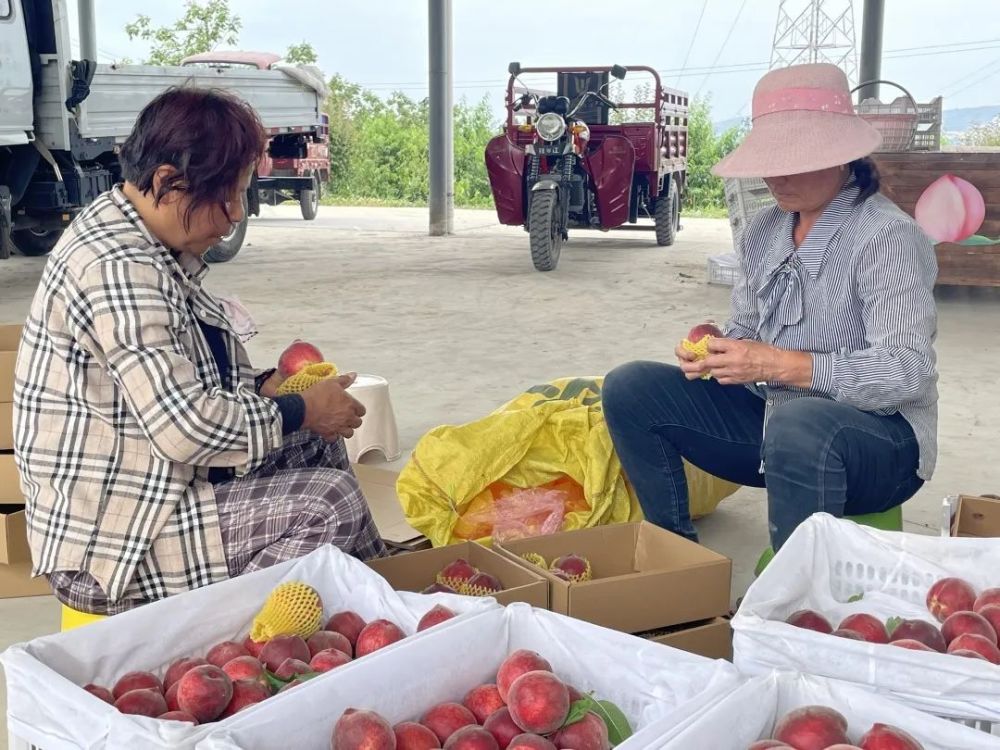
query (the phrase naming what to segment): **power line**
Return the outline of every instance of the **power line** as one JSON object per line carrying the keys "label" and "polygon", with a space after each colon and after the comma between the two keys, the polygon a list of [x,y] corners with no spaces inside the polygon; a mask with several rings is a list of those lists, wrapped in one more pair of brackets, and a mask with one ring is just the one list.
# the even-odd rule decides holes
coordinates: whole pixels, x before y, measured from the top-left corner
{"label": "power line", "polygon": [[[983,73],[971,81],[966,82],[965,77],[957,80],[944,89],[949,97],[953,97],[967,90],[988,80],[1000,72],[1000,58],[998,58],[982,69]],[[959,83],[966,83],[956,90],[951,90],[953,86]]]}
{"label": "power line", "polygon": [[677,77],[678,82],[690,57],[691,52],[696,41],[705,12],[707,6],[708,0],[703,0],[697,23],[681,67],[681,72]]}
{"label": "power line", "polygon": [[[714,59],[710,68],[716,66],[732,35],[746,5],[747,0],[743,0],[719,49]],[[712,74],[711,68],[705,75],[698,87],[694,97],[697,97],[707,81]]]}

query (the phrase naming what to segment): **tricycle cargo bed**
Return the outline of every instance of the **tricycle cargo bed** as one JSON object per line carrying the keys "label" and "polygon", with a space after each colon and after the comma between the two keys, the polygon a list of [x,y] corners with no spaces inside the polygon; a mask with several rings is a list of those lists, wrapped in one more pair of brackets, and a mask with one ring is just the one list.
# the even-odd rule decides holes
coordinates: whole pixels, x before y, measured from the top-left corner
{"label": "tricycle cargo bed", "polygon": [[[137,113],[158,94],[173,86],[193,85],[228,90],[249,102],[258,113],[265,127],[271,134],[316,128],[320,122],[322,99],[315,89],[278,70],[259,70],[235,68],[214,68],[98,65],[90,87],[90,93],[79,106],[77,124],[80,138],[124,140],[132,129]],[[50,59],[42,68],[42,88],[36,109],[36,136],[52,150],[69,150],[71,146],[69,118],[65,117],[65,103],[72,85],[69,71]]]}

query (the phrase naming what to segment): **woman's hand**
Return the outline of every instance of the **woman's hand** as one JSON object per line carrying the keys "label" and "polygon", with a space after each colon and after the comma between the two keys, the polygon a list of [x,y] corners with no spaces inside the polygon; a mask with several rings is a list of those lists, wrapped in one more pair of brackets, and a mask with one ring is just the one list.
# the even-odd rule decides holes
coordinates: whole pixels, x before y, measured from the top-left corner
{"label": "woman's hand", "polygon": [[721,385],[738,385],[763,382],[775,382],[808,389],[812,379],[812,357],[806,352],[784,350],[758,341],[720,338],[713,338],[708,343],[709,356],[700,363]]}
{"label": "woman's hand", "polygon": [[688,380],[696,380],[703,377],[708,371],[704,364],[705,360],[699,360],[695,354],[678,344],[675,349],[675,354],[678,360],[680,368]]}
{"label": "woman's hand", "polygon": [[284,381],[281,377],[278,370],[274,370],[270,376],[263,382],[260,388],[260,395],[266,398],[274,399],[277,395],[277,390]]}
{"label": "woman's hand", "polygon": [[301,393],[305,403],[305,417],[302,426],[330,443],[342,438],[350,438],[361,424],[366,411],[364,406],[350,395],[346,389],[357,379],[354,373],[323,380]]}

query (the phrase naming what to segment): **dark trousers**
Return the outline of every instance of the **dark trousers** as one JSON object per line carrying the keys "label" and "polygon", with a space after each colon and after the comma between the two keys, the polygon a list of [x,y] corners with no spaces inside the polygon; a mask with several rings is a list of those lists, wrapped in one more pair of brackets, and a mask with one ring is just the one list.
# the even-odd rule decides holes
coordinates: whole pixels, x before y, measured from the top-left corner
{"label": "dark trousers", "polygon": [[616,450],[648,521],[696,541],[697,535],[690,518],[682,458],[710,474],[741,485],[767,488],[770,537],[776,551],[799,523],[817,511],[839,516],[880,512],[904,503],[924,484],[916,473],[920,452],[912,428],[901,415],[880,416],[825,398],[801,397],[775,407],[764,430],[764,400],[742,386],[723,386],[714,380],[688,381],[678,367],[654,362],[633,362],[609,372],[603,387],[603,410]]}

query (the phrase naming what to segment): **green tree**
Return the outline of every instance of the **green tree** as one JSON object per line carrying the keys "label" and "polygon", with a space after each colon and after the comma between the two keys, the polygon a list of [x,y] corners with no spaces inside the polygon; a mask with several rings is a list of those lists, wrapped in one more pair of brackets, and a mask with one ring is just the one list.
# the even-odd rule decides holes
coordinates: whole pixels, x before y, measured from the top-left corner
{"label": "green tree", "polygon": [[230,8],[228,0],[187,0],[184,15],[170,26],[154,27],[149,16],[139,14],[135,21],[126,25],[125,30],[131,40],[138,39],[151,42],[151,52],[144,63],[151,65],[176,66],[187,56],[214,50],[219,44],[236,45],[243,22]]}
{"label": "green tree", "polygon": [[979,147],[995,147],[1000,146],[1000,116],[999,116],[984,124],[974,124],[964,135],[961,142],[965,145]]}
{"label": "green tree", "polygon": [[286,62],[301,64],[315,64],[318,60],[318,56],[312,45],[304,41],[298,44],[293,44],[289,46],[285,56]]}
{"label": "green tree", "polygon": [[710,99],[696,99],[690,103],[688,126],[688,162],[686,206],[696,209],[716,209],[725,207],[724,182],[710,173],[712,166],[740,143],[745,134],[745,126],[732,127],[721,134],[716,135],[711,117]]}

